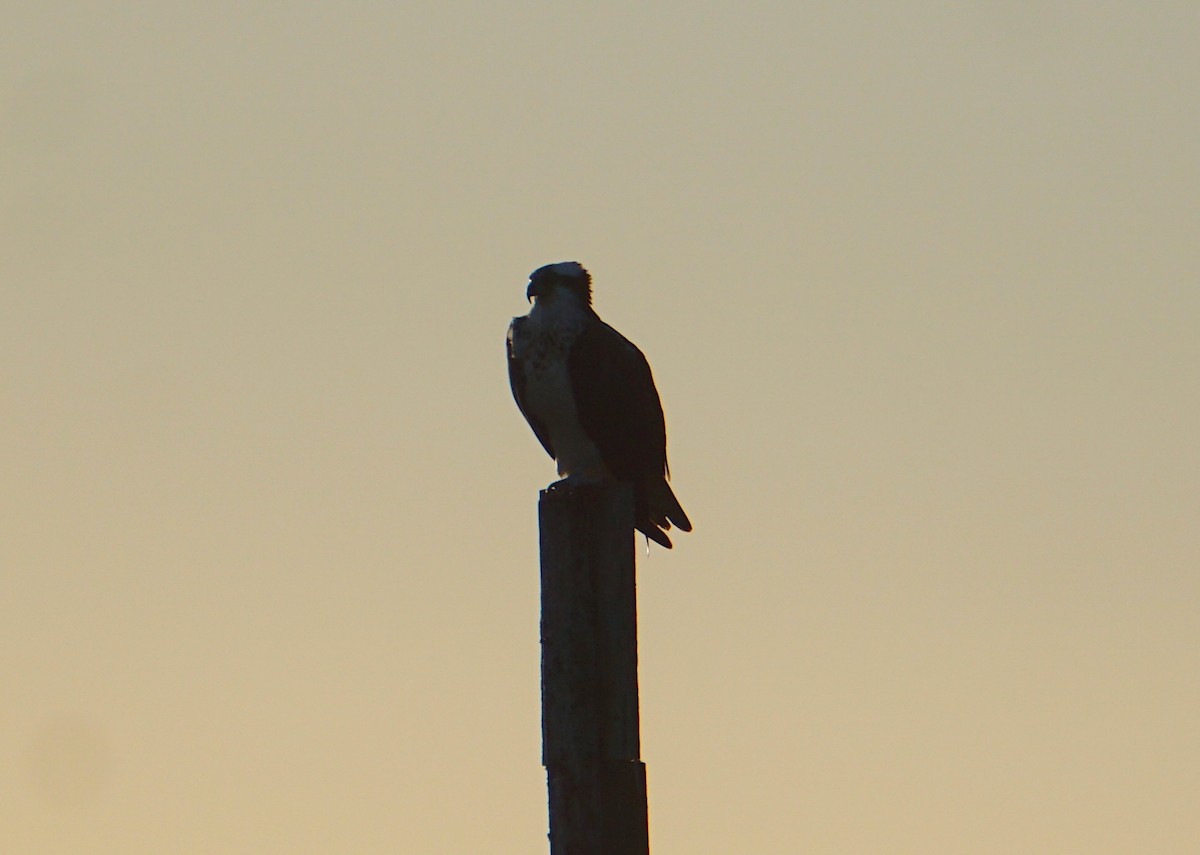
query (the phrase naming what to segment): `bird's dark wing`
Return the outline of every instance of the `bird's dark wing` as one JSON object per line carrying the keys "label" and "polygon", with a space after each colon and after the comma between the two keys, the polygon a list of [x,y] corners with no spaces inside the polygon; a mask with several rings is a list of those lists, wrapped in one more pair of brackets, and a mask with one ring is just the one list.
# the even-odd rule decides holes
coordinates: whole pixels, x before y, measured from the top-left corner
{"label": "bird's dark wing", "polygon": [[532,416],[523,403],[523,398],[525,386],[525,379],[522,361],[514,355],[514,337],[520,336],[520,327],[525,320],[524,316],[513,319],[508,331],[506,342],[508,369],[510,385],[515,402],[539,441],[551,458],[557,458],[549,441],[549,435],[542,423]]}
{"label": "bird's dark wing", "polygon": [[580,424],[596,446],[609,470],[620,480],[636,482],[649,477],[662,477],[667,472],[665,426],[662,408],[647,360],[638,348],[607,324],[595,318],[580,334],[573,344],[569,355],[569,370]]}

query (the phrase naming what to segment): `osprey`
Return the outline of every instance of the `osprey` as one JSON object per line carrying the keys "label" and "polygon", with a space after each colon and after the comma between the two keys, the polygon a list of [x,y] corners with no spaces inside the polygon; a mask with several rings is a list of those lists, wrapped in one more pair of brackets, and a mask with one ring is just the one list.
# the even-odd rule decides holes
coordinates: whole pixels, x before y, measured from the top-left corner
{"label": "osprey", "polygon": [[533,305],[528,315],[512,319],[507,336],[509,379],[516,403],[546,451],[556,460],[561,485],[612,480],[633,484],[636,529],[668,549],[672,544],[665,531],[673,525],[686,532],[692,526],[666,480],[668,473],[664,415],[648,362],[638,348],[599,318],[591,305],[591,277],[578,261],[546,265],[532,272],[526,294]]}

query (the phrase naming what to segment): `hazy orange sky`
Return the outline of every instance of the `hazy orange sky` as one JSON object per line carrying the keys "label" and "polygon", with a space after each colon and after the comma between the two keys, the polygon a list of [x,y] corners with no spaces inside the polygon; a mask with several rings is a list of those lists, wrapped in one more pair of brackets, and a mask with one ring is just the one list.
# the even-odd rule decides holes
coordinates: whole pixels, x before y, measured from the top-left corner
{"label": "hazy orange sky", "polygon": [[953,855],[1195,853],[1200,832],[1200,59],[1200,8],[1194,3],[526,3],[177,4],[27,3],[7,11],[0,47],[0,845],[3,855],[546,853],[546,793],[540,757],[536,495],[555,472],[509,398],[502,339],[535,266],[576,258],[593,272],[598,312],[647,351],[666,406],[674,487],[697,528],[639,559],[643,760],[647,763],[654,853]]}

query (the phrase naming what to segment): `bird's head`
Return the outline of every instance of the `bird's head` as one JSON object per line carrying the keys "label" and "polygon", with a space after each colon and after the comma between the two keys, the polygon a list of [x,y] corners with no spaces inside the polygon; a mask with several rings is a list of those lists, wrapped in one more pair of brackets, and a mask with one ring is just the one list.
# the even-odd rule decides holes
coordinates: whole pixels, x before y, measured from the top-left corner
{"label": "bird's head", "polygon": [[527,299],[539,298],[539,302],[553,303],[560,295],[569,294],[583,306],[591,306],[591,276],[577,261],[567,261],[544,266],[532,272],[527,290]]}

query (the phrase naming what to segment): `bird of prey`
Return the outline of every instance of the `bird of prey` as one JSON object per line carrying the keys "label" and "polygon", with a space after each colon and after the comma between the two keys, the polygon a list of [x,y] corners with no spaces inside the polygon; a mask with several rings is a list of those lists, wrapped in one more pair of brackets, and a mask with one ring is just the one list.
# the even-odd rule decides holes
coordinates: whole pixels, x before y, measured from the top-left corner
{"label": "bird of prey", "polygon": [[507,333],[507,351],[510,382],[515,401],[547,453],[556,460],[560,480],[553,487],[613,480],[633,484],[636,529],[668,549],[672,544],[665,531],[673,525],[683,531],[691,531],[690,522],[666,480],[668,472],[664,415],[649,365],[642,351],[598,317],[591,304],[591,276],[578,262],[570,261],[543,266],[531,273],[526,295],[533,306],[527,315],[514,318]]}

